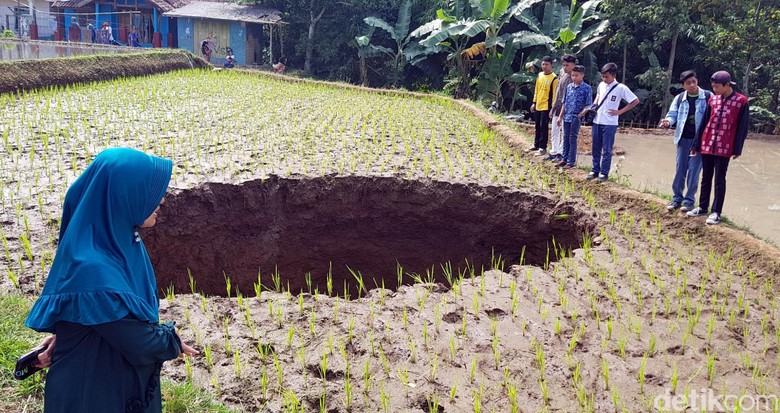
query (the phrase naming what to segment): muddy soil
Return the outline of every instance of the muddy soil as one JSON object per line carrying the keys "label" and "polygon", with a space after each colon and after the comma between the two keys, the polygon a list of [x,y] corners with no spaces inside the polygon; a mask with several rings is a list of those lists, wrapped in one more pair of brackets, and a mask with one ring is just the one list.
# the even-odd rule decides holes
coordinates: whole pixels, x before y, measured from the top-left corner
{"label": "muddy soil", "polygon": [[[306,411],[351,412],[572,411],[652,411],[655,404],[704,390],[728,396],[780,394],[780,318],[776,279],[780,274],[779,249],[725,225],[715,227],[665,211],[663,199],[619,186],[587,182],[581,169],[562,173],[533,157],[521,155],[522,177],[523,192],[485,183],[494,175],[478,173],[502,162],[474,163],[461,180],[480,184],[438,184],[409,173],[418,183],[409,183],[398,176],[377,182],[380,191],[359,194],[384,212],[374,217],[357,207],[353,215],[394,235],[399,228],[433,237],[426,242],[442,248],[444,257],[478,245],[472,238],[504,229],[549,234],[572,226],[554,218],[567,214],[590,231],[541,262],[536,254],[531,265],[508,253],[496,270],[455,271],[452,284],[444,280],[442,267],[434,268],[434,282],[394,285],[339,297],[336,285],[333,296],[299,291],[280,282],[278,289],[264,275],[262,291],[237,289],[219,274],[213,286],[231,297],[207,296],[202,278],[193,287],[176,285],[161,302],[161,319],[175,321],[184,340],[196,344],[202,355],[164,364],[164,378],[190,381],[239,411],[282,412],[302,404]],[[181,264],[178,250],[163,258],[158,251],[177,232],[163,225],[177,213],[189,218],[181,227],[207,237],[232,228],[226,209],[243,211],[236,221],[262,225],[256,193],[265,186],[238,155],[249,141],[236,140],[231,148],[210,151],[201,168],[222,170],[222,174],[178,176],[179,181],[198,182],[176,193],[160,217],[160,233],[143,236],[158,266],[168,259]],[[33,295],[39,292],[47,267],[54,250],[60,192],[83,162],[81,148],[67,148],[64,154],[51,155],[58,165],[54,174],[34,174],[41,162],[24,169],[20,182],[4,182],[4,192],[29,195],[31,202],[17,204],[24,214],[4,209],[0,214],[11,258],[0,258],[1,271],[19,272],[19,290]],[[339,219],[337,204],[357,203],[354,183],[362,179],[353,167],[343,181],[319,177],[332,188],[346,182],[340,199],[329,200],[287,173],[288,187],[272,179],[267,185],[296,203],[272,206],[280,213],[294,212],[302,219],[325,211]],[[403,221],[400,212],[414,210],[414,203],[382,204],[390,196],[425,194],[431,207],[425,221]],[[472,114],[518,151],[528,147],[528,140],[476,108]],[[442,213],[455,228],[472,228],[462,234],[434,233]],[[236,161],[254,179],[236,180],[222,166]],[[325,229],[311,225],[294,227],[307,242],[322,235]],[[21,234],[32,233],[34,260],[26,259]],[[295,157],[282,158],[272,167],[297,171]],[[264,150],[307,153],[305,148],[289,148],[270,142]],[[250,182],[245,188],[218,184],[211,181]],[[335,152],[346,158],[358,146],[350,145]],[[0,284],[4,290],[17,290],[6,275]],[[547,242],[547,235],[533,234],[527,242]],[[212,216],[219,218],[216,226],[198,227]],[[696,400],[686,400],[690,411],[702,411]],[[178,149],[177,156],[188,155],[194,145]],[[212,239],[212,250],[220,249],[224,239]],[[365,234],[356,231],[349,239],[365,241]],[[22,164],[29,153],[17,151],[15,156]],[[274,228],[286,228],[277,220],[265,219]],[[186,277],[186,270],[174,267],[175,277]],[[474,216],[484,221],[484,228],[469,222]],[[293,192],[293,181],[308,191]],[[245,228],[232,227],[235,232],[255,233]],[[26,186],[35,179],[37,193]],[[471,205],[469,215],[458,210]],[[396,279],[393,269],[384,279]],[[472,110],[470,103],[453,103]],[[366,244],[378,251],[371,237]],[[544,225],[528,224],[536,218]]]}
{"label": "muddy soil", "polygon": [[[707,253],[695,238],[683,243],[657,231],[651,223],[626,211],[617,215],[614,224],[605,223],[599,236],[547,268],[507,264],[508,272],[491,270],[456,282],[402,286],[395,291],[373,288],[365,297],[348,300],[332,296],[266,291],[254,298],[208,298],[189,294],[170,297],[162,303],[161,318],[177,320],[184,337],[210,355],[194,358],[189,368],[181,360],[166,364],[165,375],[213,389],[224,400],[242,411],[285,412],[296,399],[309,411],[350,411],[431,412],[438,403],[438,412],[491,411],[568,411],[648,411],[691,391],[730,395],[777,394],[777,300],[758,275],[743,268],[738,253],[702,259]],[[688,400],[688,406],[698,412],[701,401]]]}
{"label": "muddy soil", "polygon": [[[580,246],[584,235],[593,233],[595,221],[582,204],[524,191],[495,186],[376,177],[355,177],[284,178],[272,176],[267,179],[243,182],[237,185],[212,183],[168,195],[165,206],[165,218],[143,235],[161,288],[173,285],[176,291],[189,291],[190,275],[207,295],[225,295],[225,276],[246,295],[252,295],[259,273],[264,284],[279,282],[293,291],[326,291],[329,277],[332,289],[342,292],[345,284],[355,284],[358,273],[369,287],[395,285],[398,271],[404,274],[404,284],[416,277],[443,282],[440,266],[450,263],[454,271],[487,268],[499,257],[509,261],[540,265],[555,259],[554,249],[570,250]],[[437,279],[427,276],[433,266]],[[352,285],[351,294],[357,294],[357,286]]]}
{"label": "muddy soil", "polygon": [[[577,154],[590,154],[592,147],[591,127],[584,126],[580,128],[577,144]],[[535,128],[533,124],[525,123],[512,123],[512,127],[525,133],[531,136],[533,136]],[[618,143],[613,149],[613,153],[616,155],[621,155],[625,153],[625,151]]]}

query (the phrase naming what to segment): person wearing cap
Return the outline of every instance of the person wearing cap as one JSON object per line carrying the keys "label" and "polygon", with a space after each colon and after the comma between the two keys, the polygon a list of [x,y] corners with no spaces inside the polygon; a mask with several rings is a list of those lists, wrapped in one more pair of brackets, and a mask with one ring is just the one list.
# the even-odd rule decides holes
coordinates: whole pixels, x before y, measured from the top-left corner
{"label": "person wearing cap", "polygon": [[740,158],[749,127],[749,103],[745,96],[733,90],[734,83],[728,71],[718,71],[711,76],[711,83],[714,95],[710,100],[704,115],[705,123],[698,129],[690,153],[691,157],[701,153],[702,159],[702,177],[699,204],[697,208],[687,212],[688,216],[695,217],[707,214],[710,204],[710,197],[714,179],[714,198],[711,211],[705,223],[712,225],[720,223],[726,190],[726,176],[730,159]]}
{"label": "person wearing cap", "polygon": [[702,123],[709,99],[712,97],[712,93],[699,87],[696,73],[692,70],[686,70],[680,76],[680,81],[685,90],[673,99],[666,117],[661,122],[661,126],[665,128],[675,125],[674,140],[677,150],[675,175],[672,183],[673,199],[667,206],[668,210],[680,209],[685,212],[693,210],[698,187],[701,168],[701,155],[689,156],[696,133]]}
{"label": "person wearing cap", "polygon": [[533,147],[527,150],[530,152],[538,152],[539,155],[544,155],[547,151],[550,117],[554,97],[557,93],[558,77],[552,70],[552,66],[553,60],[551,56],[544,56],[541,61],[542,72],[537,77],[533,101],[530,110],[534,115],[535,125],[535,138]]}

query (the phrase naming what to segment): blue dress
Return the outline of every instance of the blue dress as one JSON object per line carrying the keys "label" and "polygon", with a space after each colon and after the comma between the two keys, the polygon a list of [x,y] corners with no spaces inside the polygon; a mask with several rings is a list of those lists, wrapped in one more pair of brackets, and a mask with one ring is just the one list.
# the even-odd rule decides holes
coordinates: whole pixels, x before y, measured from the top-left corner
{"label": "blue dress", "polygon": [[46,413],[100,412],[133,413],[160,413],[162,409],[159,379],[162,362],[178,357],[181,345],[173,329],[173,323],[153,324],[129,318],[113,322],[89,326],[61,321],[55,325],[57,340],[52,364],[46,377],[44,407]]}
{"label": "blue dress", "polygon": [[42,293],[31,310],[25,325],[37,331],[57,334],[51,364],[45,383],[44,413],[135,413],[162,412],[159,375],[162,362],[178,357],[183,347],[171,323],[159,324],[159,302],[153,269],[137,229],[157,208],[165,194],[172,172],[171,161],[126,148],[115,148],[102,151],[67,191],[64,203],[58,248]]}

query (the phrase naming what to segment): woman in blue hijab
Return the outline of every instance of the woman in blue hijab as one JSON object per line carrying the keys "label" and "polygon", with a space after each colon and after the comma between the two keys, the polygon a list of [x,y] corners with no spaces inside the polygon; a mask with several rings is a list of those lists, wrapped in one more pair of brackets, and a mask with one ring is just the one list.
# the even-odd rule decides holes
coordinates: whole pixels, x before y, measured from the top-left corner
{"label": "woman in blue hijab", "polygon": [[138,229],[154,226],[172,173],[172,161],[125,148],[113,148],[102,151],[70,187],[65,198],[57,252],[42,293],[34,305],[26,321],[27,326],[37,331],[55,333],[44,341],[50,347],[39,356],[39,366],[50,368],[46,379],[44,413],[101,412],[149,413],[162,411],[159,377],[162,363],[183,354],[194,355],[197,351],[181,342],[172,323],[159,323],[157,287],[153,270]]}

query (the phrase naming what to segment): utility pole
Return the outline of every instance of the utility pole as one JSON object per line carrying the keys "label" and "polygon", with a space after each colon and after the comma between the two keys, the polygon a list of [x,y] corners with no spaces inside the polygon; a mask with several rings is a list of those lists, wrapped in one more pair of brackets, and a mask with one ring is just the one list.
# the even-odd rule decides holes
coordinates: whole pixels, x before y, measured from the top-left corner
{"label": "utility pole", "polygon": [[37,25],[36,16],[34,5],[34,0],[29,0],[29,6],[30,14],[32,19],[31,24],[33,24]]}

